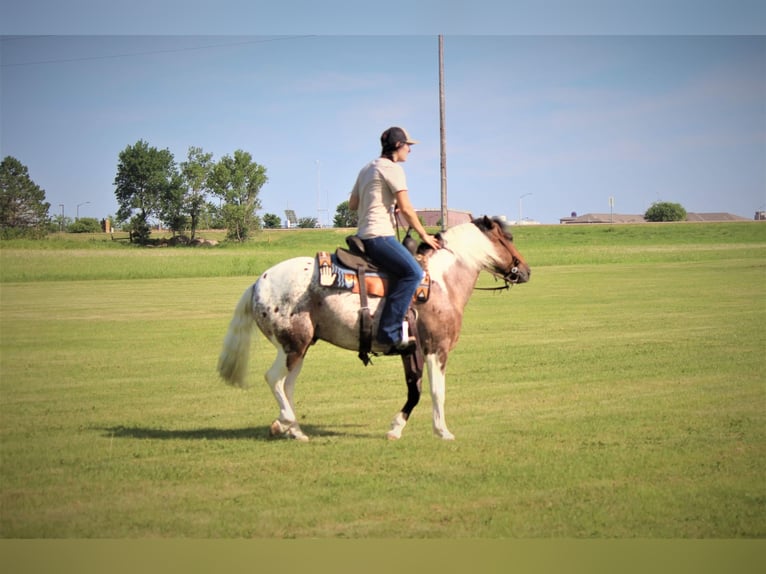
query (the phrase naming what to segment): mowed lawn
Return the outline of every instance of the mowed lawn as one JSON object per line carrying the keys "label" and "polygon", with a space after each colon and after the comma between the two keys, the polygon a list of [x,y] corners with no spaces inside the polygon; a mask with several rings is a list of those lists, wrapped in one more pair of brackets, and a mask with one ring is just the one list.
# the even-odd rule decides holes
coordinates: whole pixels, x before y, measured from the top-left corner
{"label": "mowed lawn", "polygon": [[[501,293],[476,291],[467,307],[461,341],[449,360],[447,375],[447,421],[458,440],[445,443],[431,434],[430,399],[426,391],[400,441],[384,440],[391,419],[406,400],[399,359],[382,357],[367,368],[352,354],[319,342],[310,352],[296,389],[297,411],[310,443],[269,439],[268,427],[279,411],[262,377],[275,353],[259,334],[254,338],[250,390],[230,389],[217,378],[214,368],[228,321],[241,293],[274,259],[333,248],[344,234],[328,231],[262,236],[245,247],[152,250],[107,246],[0,244],[0,537],[13,538],[762,538],[766,533],[766,224],[620,226],[573,229],[559,226],[517,229],[516,243],[533,268],[532,281]],[[494,286],[491,276],[481,276],[480,286]]]}

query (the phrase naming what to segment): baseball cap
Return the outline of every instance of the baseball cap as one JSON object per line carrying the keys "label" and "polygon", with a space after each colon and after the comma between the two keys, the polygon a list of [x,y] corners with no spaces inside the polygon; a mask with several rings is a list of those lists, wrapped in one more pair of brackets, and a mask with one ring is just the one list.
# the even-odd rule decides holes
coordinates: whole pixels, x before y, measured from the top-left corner
{"label": "baseball cap", "polygon": [[420,142],[416,140],[412,139],[404,128],[398,127],[390,127],[389,129],[385,130],[381,136],[381,144],[384,149],[396,149],[398,143],[416,144]]}

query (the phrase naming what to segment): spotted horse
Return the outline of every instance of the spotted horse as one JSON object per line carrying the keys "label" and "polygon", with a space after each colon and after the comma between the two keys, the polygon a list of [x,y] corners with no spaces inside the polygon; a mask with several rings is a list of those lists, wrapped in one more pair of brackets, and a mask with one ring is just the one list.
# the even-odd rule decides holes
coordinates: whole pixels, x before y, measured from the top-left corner
{"label": "spotted horse", "polygon": [[[279,406],[279,415],[270,426],[271,436],[284,436],[303,441],[310,439],[301,429],[295,413],[294,396],[295,386],[309,348],[319,339],[343,349],[360,352],[360,295],[347,289],[331,289],[321,283],[318,257],[296,257],[279,263],[262,273],[255,283],[246,289],[234,311],[218,362],[218,372],[225,381],[233,386],[246,387],[252,331],[255,325],[276,348],[277,356],[264,376]],[[485,216],[451,228],[440,234],[442,248],[436,250],[419,248],[419,259],[430,277],[430,291],[426,299],[415,304],[416,315],[413,325],[427,373],[432,403],[434,433],[443,440],[455,439],[447,427],[444,408],[447,358],[457,343],[462,324],[464,310],[482,271],[486,271],[501,279],[505,286],[529,282],[531,270],[513,243],[512,234],[500,219]],[[399,439],[410,415],[420,396],[421,379],[414,380],[411,370],[407,378],[408,396],[405,405],[394,417],[386,436],[390,439]],[[384,297],[369,296],[368,303],[374,333],[376,329]],[[388,351],[376,343],[373,338],[369,352],[376,356]]]}

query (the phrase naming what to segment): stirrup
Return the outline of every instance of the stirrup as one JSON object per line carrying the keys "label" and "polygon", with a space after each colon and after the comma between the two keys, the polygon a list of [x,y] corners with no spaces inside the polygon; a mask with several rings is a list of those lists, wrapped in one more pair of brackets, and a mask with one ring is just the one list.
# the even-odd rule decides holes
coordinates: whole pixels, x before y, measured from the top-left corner
{"label": "stirrup", "polygon": [[415,337],[410,337],[409,339],[401,341],[401,342],[392,346],[383,354],[387,356],[396,355],[407,355],[412,353],[416,351],[417,345]]}

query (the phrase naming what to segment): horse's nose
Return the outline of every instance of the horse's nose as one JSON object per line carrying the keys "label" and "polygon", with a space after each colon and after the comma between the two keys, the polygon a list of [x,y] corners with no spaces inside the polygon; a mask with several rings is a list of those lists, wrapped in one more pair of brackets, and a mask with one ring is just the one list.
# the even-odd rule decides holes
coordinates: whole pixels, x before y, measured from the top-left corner
{"label": "horse's nose", "polygon": [[514,269],[516,270],[514,274],[516,283],[525,283],[529,281],[531,274],[531,270],[528,266],[521,264]]}

